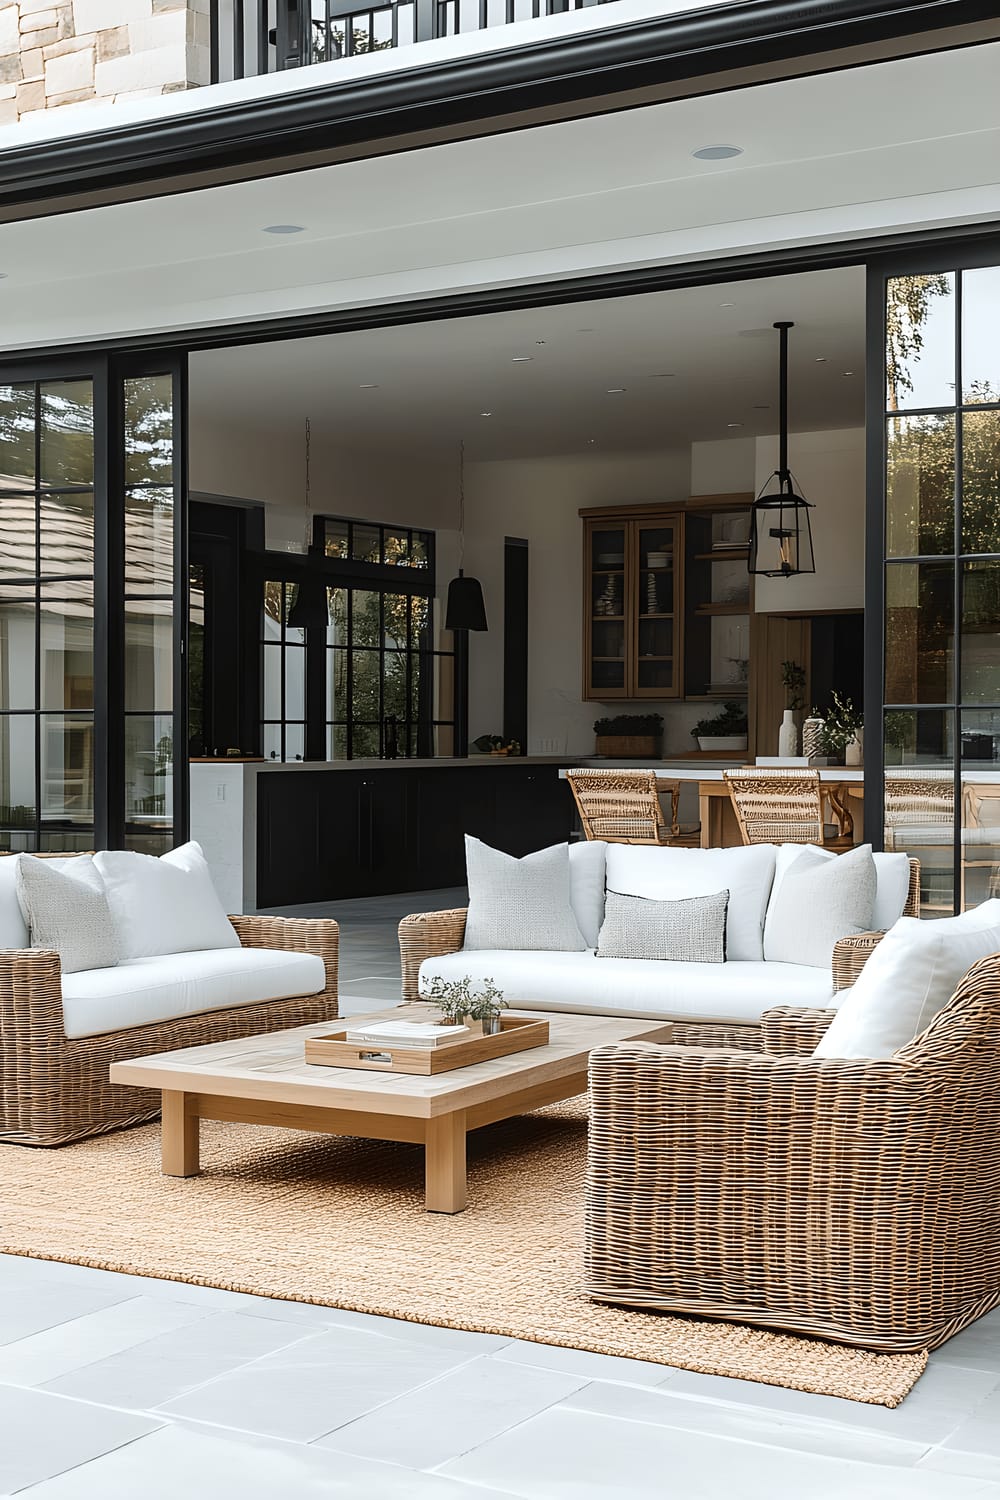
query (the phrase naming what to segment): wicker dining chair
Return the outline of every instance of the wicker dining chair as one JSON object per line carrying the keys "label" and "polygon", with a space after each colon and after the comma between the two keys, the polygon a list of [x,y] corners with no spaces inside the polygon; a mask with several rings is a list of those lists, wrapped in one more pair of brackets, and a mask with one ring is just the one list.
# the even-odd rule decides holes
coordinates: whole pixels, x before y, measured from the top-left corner
{"label": "wicker dining chair", "polygon": [[[586,839],[633,844],[697,847],[700,839],[700,824],[681,824],[678,819],[680,784],[677,780],[660,780],[653,771],[580,768],[566,771],[566,777],[574,797]],[[660,795],[670,798],[671,815],[669,824],[665,821]]]}
{"label": "wicker dining chair", "polygon": [[885,1060],[815,1058],[810,1055],[835,1012],[784,1008],[764,1014],[758,1051],[634,1042],[600,1048],[591,1054],[589,1156],[586,1210],[586,1291],[595,1301],[757,1325],[877,1350],[902,1351],[936,1347],[1000,1301],[1000,954],[977,962],[924,1033]]}
{"label": "wicker dining chair", "polygon": [[231,916],[231,922],[243,947],[314,953],[325,961],[326,986],[318,993],[215,1010],[81,1038],[67,1038],[64,1027],[60,959],[56,952],[31,949],[0,950],[0,1142],[51,1147],[158,1118],[161,1104],[158,1092],[109,1083],[108,1070],[113,1062],[332,1019],[338,1015],[338,924],[333,919],[304,919],[267,916]]}
{"label": "wicker dining chair", "polygon": [[853,847],[853,823],[850,829],[826,822],[824,808],[826,794],[817,770],[762,767],[746,767],[722,771],[744,845],[768,843],[808,843],[841,851]]}

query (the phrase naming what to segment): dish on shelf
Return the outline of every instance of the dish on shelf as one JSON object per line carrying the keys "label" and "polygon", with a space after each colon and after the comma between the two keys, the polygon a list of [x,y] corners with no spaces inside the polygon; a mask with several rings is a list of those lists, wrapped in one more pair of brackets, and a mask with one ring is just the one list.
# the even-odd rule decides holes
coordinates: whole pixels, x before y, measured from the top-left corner
{"label": "dish on shelf", "polygon": [[596,565],[600,567],[619,567],[624,565],[624,554],[598,554],[596,561]]}

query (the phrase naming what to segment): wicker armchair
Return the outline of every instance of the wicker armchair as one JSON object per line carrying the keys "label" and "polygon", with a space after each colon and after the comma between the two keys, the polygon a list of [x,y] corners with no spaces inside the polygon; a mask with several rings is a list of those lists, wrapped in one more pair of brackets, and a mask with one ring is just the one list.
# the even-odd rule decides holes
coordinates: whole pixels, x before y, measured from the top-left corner
{"label": "wicker armchair", "polygon": [[243,946],[306,952],[322,957],[326,971],[326,988],[317,994],[218,1010],[80,1039],[68,1039],[64,1033],[60,961],[57,953],[26,949],[0,951],[0,1140],[24,1145],[53,1146],[157,1118],[161,1102],[156,1092],[110,1084],[107,1073],[111,1063],[135,1057],[287,1028],[337,1017],[338,927],[336,921],[289,919],[261,916],[235,916],[230,918]]}
{"label": "wicker armchair", "polygon": [[591,1115],[586,1218],[586,1292],[597,1301],[737,1321],[890,1352],[934,1348],[1000,1301],[1000,954],[976,963],[926,1032],[885,1061],[808,1058],[823,1024],[816,1012],[783,1011],[764,1018],[759,1052],[636,1043],[600,1048],[590,1056]]}
{"label": "wicker armchair", "polygon": [[[802,769],[748,767],[723,772],[744,845],[767,843],[808,843],[839,850],[853,848],[853,821],[842,802],[824,789],[817,771]],[[825,822],[824,799],[828,795],[838,823],[830,826]]]}
{"label": "wicker armchair", "polygon": [[[661,780],[653,771],[581,768],[566,771],[566,777],[574,798],[586,839],[633,844],[670,845],[693,847],[699,844],[700,824],[681,825],[678,820],[680,784],[677,780]],[[660,795],[670,796],[671,823],[665,821],[660,801]]]}

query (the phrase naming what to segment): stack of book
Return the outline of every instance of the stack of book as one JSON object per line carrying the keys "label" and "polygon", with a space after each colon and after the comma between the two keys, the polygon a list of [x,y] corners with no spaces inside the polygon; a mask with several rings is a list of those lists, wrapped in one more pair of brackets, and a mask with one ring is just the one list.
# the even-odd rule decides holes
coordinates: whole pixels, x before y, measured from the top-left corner
{"label": "stack of book", "polygon": [[369,1025],[358,1023],[348,1027],[345,1038],[346,1042],[354,1044],[377,1044],[384,1047],[393,1046],[406,1046],[424,1049],[436,1047],[442,1043],[454,1041],[471,1035],[471,1029],[465,1024],[441,1024],[397,1021],[393,1022],[374,1022]]}

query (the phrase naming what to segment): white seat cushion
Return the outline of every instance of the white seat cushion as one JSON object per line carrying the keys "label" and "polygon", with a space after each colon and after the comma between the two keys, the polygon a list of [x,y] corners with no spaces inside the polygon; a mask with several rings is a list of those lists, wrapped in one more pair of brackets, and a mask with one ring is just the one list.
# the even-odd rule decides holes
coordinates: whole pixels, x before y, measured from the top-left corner
{"label": "white seat cushion", "polygon": [[437,974],[450,981],[469,975],[476,982],[492,977],[513,1008],[574,1013],[678,1019],[704,1019],[755,1022],[771,1007],[781,1005],[836,1008],[831,972],[801,965],[738,961],[717,964],[598,958],[593,953],[482,951],[461,951],[425,960],[420,969],[421,981]]}
{"label": "white seat cushion", "polygon": [[62,985],[65,1033],[70,1038],[80,1038],[231,1007],[316,993],[326,988],[325,967],[322,958],[310,954],[243,947],[189,952],[123,961],[116,968],[92,970],[63,976]]}

